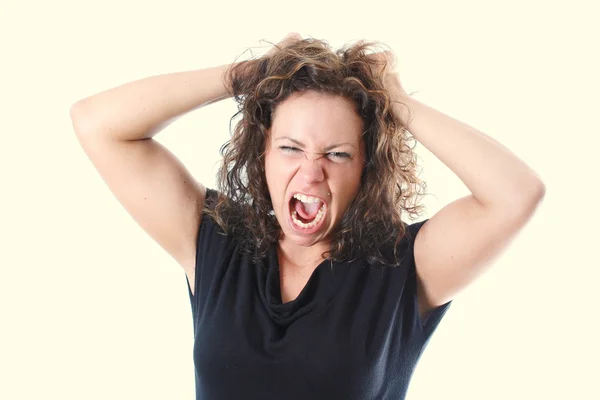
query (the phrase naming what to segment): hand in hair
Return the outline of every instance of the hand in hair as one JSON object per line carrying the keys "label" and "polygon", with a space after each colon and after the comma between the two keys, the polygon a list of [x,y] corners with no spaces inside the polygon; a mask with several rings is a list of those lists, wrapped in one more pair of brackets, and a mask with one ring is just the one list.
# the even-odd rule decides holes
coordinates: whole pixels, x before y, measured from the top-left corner
{"label": "hand in hair", "polygon": [[298,33],[292,32],[287,34],[284,38],[270,49],[265,55],[265,57],[269,57],[276,53],[279,50],[296,41],[301,40],[302,40],[302,38]]}
{"label": "hand in hair", "polygon": [[277,52],[298,40],[302,40],[302,37],[298,33],[292,32],[289,33],[281,40],[270,49],[267,53],[260,57],[251,59],[249,60],[231,64],[230,68],[236,67],[234,76],[231,75],[229,70],[225,75],[224,73],[223,83],[230,96],[234,96],[235,90],[232,85],[232,81],[237,77],[242,81],[249,80],[251,75],[256,73],[257,64],[275,55]]}
{"label": "hand in hair", "polygon": [[370,66],[375,75],[383,75],[384,85],[391,95],[393,100],[398,100],[400,96],[408,96],[401,83],[399,75],[396,71],[396,59],[392,51],[387,50],[371,54],[367,56],[376,62]]}

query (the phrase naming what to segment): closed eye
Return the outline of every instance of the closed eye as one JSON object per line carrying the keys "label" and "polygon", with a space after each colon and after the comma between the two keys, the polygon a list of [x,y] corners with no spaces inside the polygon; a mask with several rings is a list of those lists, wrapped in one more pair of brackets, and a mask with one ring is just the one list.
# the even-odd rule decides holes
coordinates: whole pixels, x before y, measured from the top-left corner
{"label": "closed eye", "polygon": [[280,149],[284,152],[291,153],[296,153],[301,151],[301,150],[295,147],[287,146],[280,146],[279,149]]}
{"label": "closed eye", "polygon": [[342,160],[351,158],[350,154],[349,154],[345,152],[330,152],[326,154],[328,158]]}
{"label": "closed eye", "polygon": [[[349,153],[343,152],[329,152],[321,155],[321,157],[326,157],[330,160],[340,162],[349,161],[353,157]],[[288,146],[280,146],[279,148],[282,152],[290,154],[298,155],[304,152],[303,150],[296,147]]]}

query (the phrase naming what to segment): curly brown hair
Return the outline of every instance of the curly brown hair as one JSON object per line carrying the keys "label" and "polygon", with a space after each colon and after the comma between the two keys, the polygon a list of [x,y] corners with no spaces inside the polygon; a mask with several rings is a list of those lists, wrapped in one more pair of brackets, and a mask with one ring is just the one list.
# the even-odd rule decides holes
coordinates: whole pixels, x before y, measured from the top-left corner
{"label": "curly brown hair", "polygon": [[391,110],[391,98],[384,85],[385,67],[377,74],[376,61],[368,56],[370,50],[377,50],[381,43],[362,40],[333,51],[326,41],[309,38],[279,46],[275,45],[276,51],[260,58],[232,64],[225,77],[231,95],[238,104],[238,111],[231,120],[242,113],[242,118],[236,125],[231,138],[221,147],[222,163],[217,176],[218,199],[212,204],[207,201],[204,212],[211,216],[226,233],[236,236],[242,248],[252,253],[253,260],[257,262],[266,256],[270,246],[278,242],[282,230],[275,216],[266,180],[264,157],[273,114],[277,106],[296,92],[312,91],[340,96],[352,101],[358,114],[364,122],[363,138],[366,152],[365,162],[359,191],[336,228],[330,249],[324,257],[340,262],[353,260],[361,256],[369,265],[397,265],[397,257],[391,260],[383,249],[385,244],[397,245],[407,232],[400,216],[406,212],[413,218],[419,216],[424,206],[416,202],[426,184],[417,177],[417,157],[411,142],[417,143],[408,132],[403,121]]}

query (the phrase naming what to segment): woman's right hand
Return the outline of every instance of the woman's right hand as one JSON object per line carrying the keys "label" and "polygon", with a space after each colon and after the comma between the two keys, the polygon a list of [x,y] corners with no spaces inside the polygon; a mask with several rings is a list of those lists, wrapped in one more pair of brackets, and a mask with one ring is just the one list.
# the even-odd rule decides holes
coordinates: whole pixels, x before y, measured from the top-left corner
{"label": "woman's right hand", "polygon": [[276,53],[277,51],[286,46],[293,43],[294,42],[299,40],[303,40],[303,39],[299,34],[295,32],[292,32],[287,34],[284,38],[275,45],[266,53],[264,57],[269,57]]}
{"label": "woman's right hand", "polygon": [[[261,62],[271,57],[283,48],[284,48],[296,41],[304,39],[296,32],[289,33],[282,39],[271,47],[267,53],[260,57],[249,60],[231,64],[223,76],[223,83],[230,96],[234,96],[245,93],[257,83],[252,78],[256,71],[256,69]],[[236,82],[235,88],[233,82]]]}

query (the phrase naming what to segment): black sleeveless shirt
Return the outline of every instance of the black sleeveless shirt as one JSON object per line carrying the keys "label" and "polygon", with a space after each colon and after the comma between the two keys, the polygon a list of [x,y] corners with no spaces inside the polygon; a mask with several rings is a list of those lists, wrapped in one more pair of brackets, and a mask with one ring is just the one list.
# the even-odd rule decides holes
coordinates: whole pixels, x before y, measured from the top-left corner
{"label": "black sleeveless shirt", "polygon": [[[282,305],[276,247],[272,248],[264,263],[256,264],[240,248],[233,237],[225,235],[212,218],[204,215],[198,232],[195,277],[195,294],[188,288],[193,317],[194,339],[193,356],[195,368],[196,400],[255,399],[265,400],[326,399],[404,399],[412,373],[423,350],[451,303],[447,303],[435,309],[422,321],[418,313],[413,245],[417,232],[426,220],[407,226],[407,235],[398,246],[403,262],[398,267],[368,268],[363,262],[339,263],[325,261],[316,268],[298,297]],[[215,191],[207,189],[207,201],[217,195]]]}

